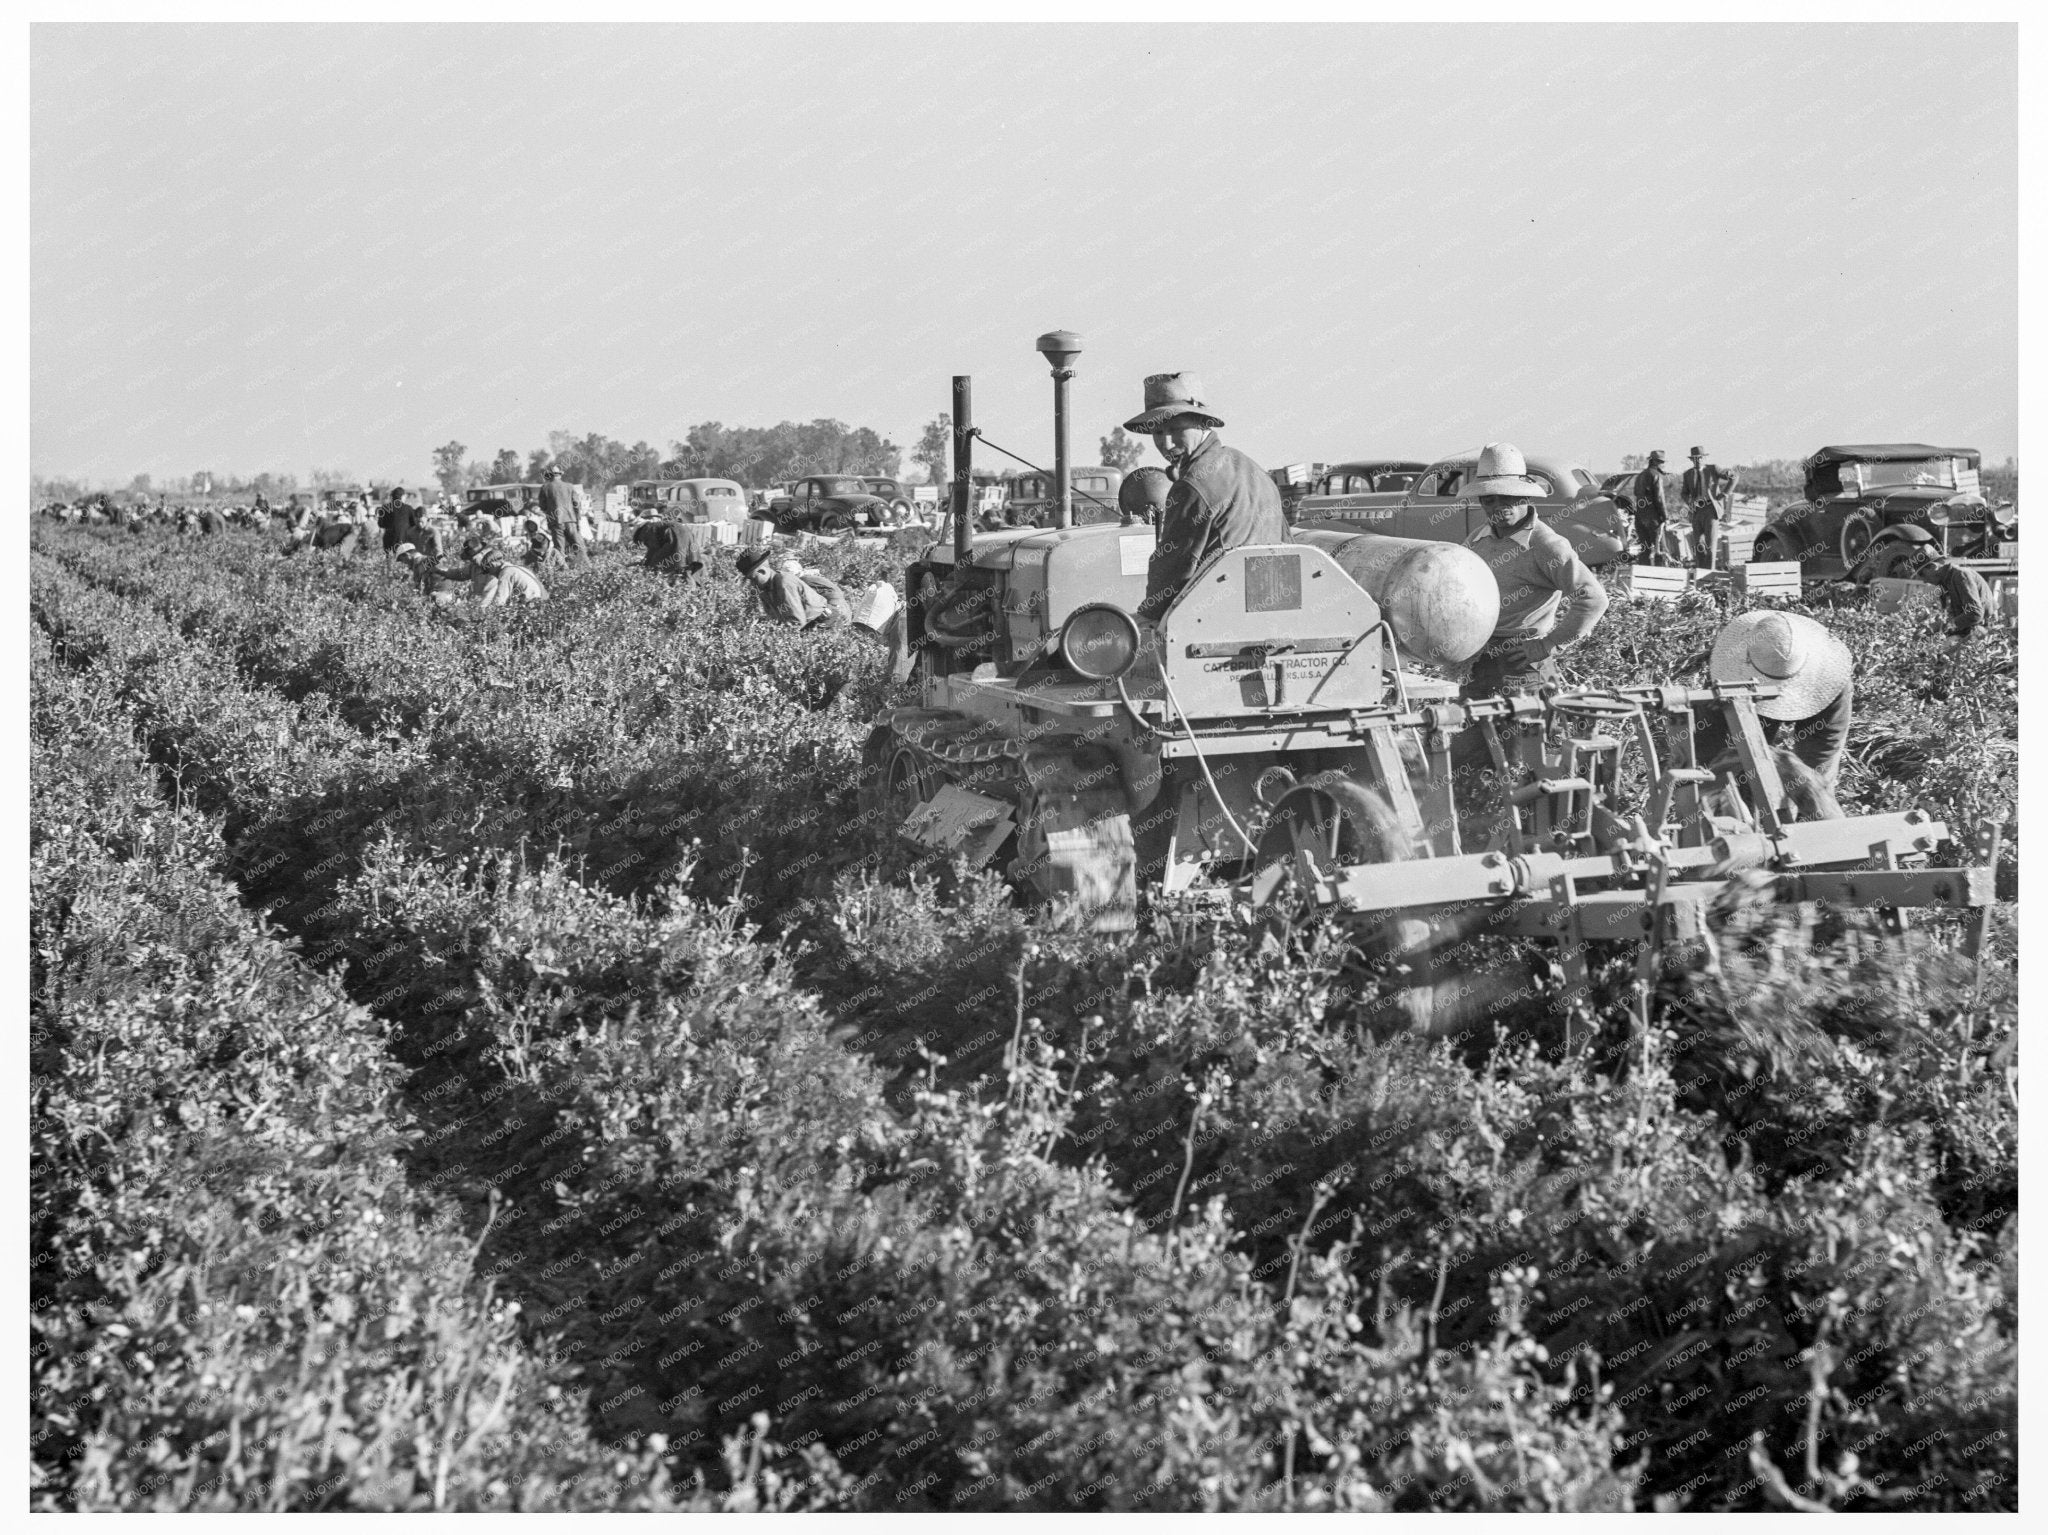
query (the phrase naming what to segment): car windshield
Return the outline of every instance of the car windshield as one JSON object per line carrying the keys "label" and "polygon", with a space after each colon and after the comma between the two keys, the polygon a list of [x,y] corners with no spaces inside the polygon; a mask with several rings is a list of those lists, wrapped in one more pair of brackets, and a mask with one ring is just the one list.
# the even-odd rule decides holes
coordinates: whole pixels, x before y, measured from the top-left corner
{"label": "car windshield", "polygon": [[1944,458],[1876,462],[1860,462],[1841,466],[1845,487],[1853,474],[1865,490],[1907,487],[1955,488],[1956,482],[1952,460]]}

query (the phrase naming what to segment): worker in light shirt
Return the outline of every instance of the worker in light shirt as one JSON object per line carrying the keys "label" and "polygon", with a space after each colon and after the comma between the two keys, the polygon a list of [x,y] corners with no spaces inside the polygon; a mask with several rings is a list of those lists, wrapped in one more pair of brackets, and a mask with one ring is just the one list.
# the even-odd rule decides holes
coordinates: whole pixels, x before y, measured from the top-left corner
{"label": "worker in light shirt", "polygon": [[1470,664],[1462,692],[1467,698],[1536,691],[1558,681],[1553,656],[1591,633],[1604,615],[1608,599],[1604,588],[1561,535],[1541,522],[1532,502],[1546,492],[1528,473],[1523,455],[1512,445],[1497,442],[1482,449],[1470,488],[1485,513],[1489,525],[1467,542],[1493,572],[1501,596],[1494,636]]}

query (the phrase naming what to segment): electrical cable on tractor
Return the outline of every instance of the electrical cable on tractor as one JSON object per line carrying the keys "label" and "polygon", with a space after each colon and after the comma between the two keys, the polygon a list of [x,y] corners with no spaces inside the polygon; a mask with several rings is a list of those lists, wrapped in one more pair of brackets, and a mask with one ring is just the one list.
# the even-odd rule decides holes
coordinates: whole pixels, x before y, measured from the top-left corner
{"label": "electrical cable on tractor", "polygon": [[[1553,946],[1570,997],[1589,996],[1589,944],[1634,945],[1641,1020],[1661,946],[1701,935],[1708,904],[1738,871],[1786,899],[1888,909],[1924,906],[1974,909],[1964,948],[1977,955],[1989,916],[1998,830],[1987,826],[1967,839],[1968,866],[1929,867],[1949,830],[1920,812],[1803,819],[1757,713],[1777,688],[1761,679],[1458,699],[1449,679],[1492,639],[1501,599],[1488,564],[1459,544],[1320,531],[1201,549],[1177,587],[1156,602],[1155,531],[1143,523],[1073,526],[1065,494],[1056,527],[973,532],[971,380],[954,378],[954,540],[909,567],[907,627],[920,703],[879,715],[864,747],[863,812],[915,844],[1003,870],[1069,920],[1106,934],[1135,928],[1140,890],[1246,907],[1329,912],[1356,926],[1360,950],[1386,967],[1385,1021],[1441,1033],[1470,1027],[1528,989],[1528,975],[1475,961],[1473,937],[1538,938]],[[1505,789],[1501,815],[1484,820],[1455,803],[1452,750],[1471,731]],[[1055,369],[1056,464],[1067,464],[1065,393],[1079,339],[1056,331],[1039,342]],[[1701,762],[1694,727],[1708,721],[1729,745],[1732,769]]]}

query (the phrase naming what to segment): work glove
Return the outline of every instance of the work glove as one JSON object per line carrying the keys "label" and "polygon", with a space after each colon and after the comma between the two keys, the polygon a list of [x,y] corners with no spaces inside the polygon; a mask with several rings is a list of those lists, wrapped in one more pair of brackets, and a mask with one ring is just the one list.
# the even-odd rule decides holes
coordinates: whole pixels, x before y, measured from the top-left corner
{"label": "work glove", "polygon": [[1548,659],[1554,653],[1548,638],[1538,637],[1520,641],[1518,648],[1519,654],[1524,664],[1537,665]]}

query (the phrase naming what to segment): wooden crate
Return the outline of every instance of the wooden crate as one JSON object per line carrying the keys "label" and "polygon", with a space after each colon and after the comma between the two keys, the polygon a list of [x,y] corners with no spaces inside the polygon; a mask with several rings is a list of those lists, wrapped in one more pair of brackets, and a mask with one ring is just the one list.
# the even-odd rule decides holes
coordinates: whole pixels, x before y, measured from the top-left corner
{"label": "wooden crate", "polygon": [[1736,593],[1752,598],[1765,597],[1797,599],[1802,595],[1801,564],[1797,561],[1767,562],[1756,563],[1745,561],[1735,567],[1732,586]]}
{"label": "wooden crate", "polygon": [[749,547],[758,547],[770,543],[775,535],[776,527],[773,521],[766,519],[748,519],[742,526],[742,539]]}
{"label": "wooden crate", "polygon": [[1998,621],[2016,624],[2018,616],[2018,575],[2009,575],[1991,579],[1988,583],[1991,587],[1994,601],[1993,615]]}
{"label": "wooden crate", "polygon": [[1913,579],[1877,578],[1871,582],[1874,609],[1881,612],[1901,611],[1913,608],[1939,605],[1940,593],[1932,584]]}
{"label": "wooden crate", "polygon": [[1673,601],[1689,588],[1693,573],[1687,566],[1630,565],[1627,569],[1625,588],[1629,595],[1650,600]]}

